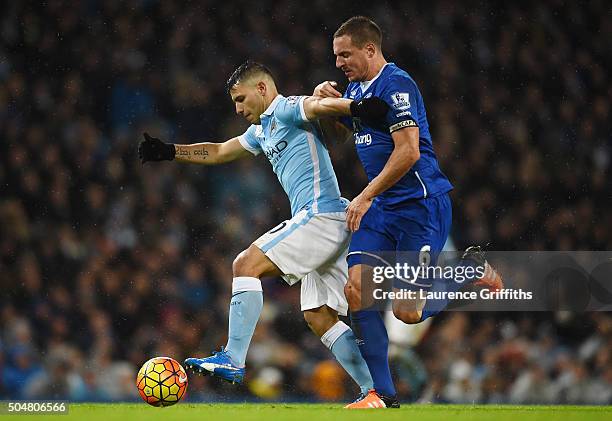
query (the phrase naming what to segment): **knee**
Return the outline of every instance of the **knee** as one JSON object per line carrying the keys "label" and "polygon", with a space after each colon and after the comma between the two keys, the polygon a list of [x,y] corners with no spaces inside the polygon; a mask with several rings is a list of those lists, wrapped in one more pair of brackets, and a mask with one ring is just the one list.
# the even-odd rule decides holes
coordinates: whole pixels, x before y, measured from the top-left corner
{"label": "knee", "polygon": [[245,276],[258,277],[259,273],[255,273],[254,267],[249,249],[246,249],[237,255],[233,262],[232,266],[233,276],[236,277],[241,276]]}
{"label": "knee", "polygon": [[418,324],[421,320],[421,312],[417,310],[413,310],[398,308],[394,307],[393,310],[394,316],[398,319],[407,324]]}
{"label": "knee", "polygon": [[347,300],[349,307],[350,311],[357,311],[361,309],[361,291],[358,284],[349,281],[345,286],[344,289],[345,296]]}

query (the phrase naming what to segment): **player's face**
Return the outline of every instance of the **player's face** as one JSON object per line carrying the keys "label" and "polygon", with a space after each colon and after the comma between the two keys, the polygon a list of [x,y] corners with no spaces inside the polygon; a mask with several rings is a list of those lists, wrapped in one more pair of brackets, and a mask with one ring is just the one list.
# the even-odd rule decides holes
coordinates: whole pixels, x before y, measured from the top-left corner
{"label": "player's face", "polygon": [[261,91],[259,84],[253,84],[248,82],[243,83],[239,83],[233,86],[230,91],[231,98],[235,104],[236,113],[244,118],[252,124],[260,124],[260,116],[265,110],[265,101]]}
{"label": "player's face", "polygon": [[350,36],[344,35],[333,39],[333,51],[336,58],[336,67],[342,70],[349,81],[365,81],[369,66],[367,43],[364,47],[360,48],[353,44]]}

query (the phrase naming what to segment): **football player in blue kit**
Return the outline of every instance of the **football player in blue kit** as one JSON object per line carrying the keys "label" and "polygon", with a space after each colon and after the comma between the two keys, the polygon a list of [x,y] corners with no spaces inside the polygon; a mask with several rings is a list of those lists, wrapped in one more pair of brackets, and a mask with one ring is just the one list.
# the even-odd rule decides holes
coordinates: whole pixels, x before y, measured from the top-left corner
{"label": "football player in blue kit", "polygon": [[[452,220],[452,211],[449,193],[453,187],[440,168],[433,147],[423,99],[415,82],[409,74],[394,64],[386,61],[381,51],[382,31],[370,18],[356,16],[343,23],[334,34],[333,47],[337,68],[341,69],[350,82],[343,96],[337,91],[335,82],[324,82],[316,88],[314,94],[323,97],[343,97],[355,100],[376,97],[383,99],[388,105],[387,117],[378,124],[364,122],[357,118],[343,118],[332,127],[340,138],[353,138],[359,158],[370,182],[347,208],[347,224],[353,234],[348,253],[349,279],[345,291],[351,312],[352,325],[361,351],[373,377],[374,389],[363,398],[351,404],[350,408],[378,408],[399,407],[388,364],[388,337],[381,313],[372,307],[373,299],[362,292],[362,283],[371,282],[373,267],[390,265],[385,253],[410,256],[427,253],[434,264],[448,237]],[[418,323],[441,311],[446,303],[429,303],[425,300],[393,300],[393,311],[396,317],[406,323]],[[472,284],[491,289],[502,288],[501,278],[486,262],[478,248],[469,248],[464,256],[480,263],[485,267],[484,276],[474,280]],[[431,290],[433,283],[423,281],[407,284],[396,279],[393,286],[397,289]],[[461,285],[449,279],[444,290],[457,290]]]}

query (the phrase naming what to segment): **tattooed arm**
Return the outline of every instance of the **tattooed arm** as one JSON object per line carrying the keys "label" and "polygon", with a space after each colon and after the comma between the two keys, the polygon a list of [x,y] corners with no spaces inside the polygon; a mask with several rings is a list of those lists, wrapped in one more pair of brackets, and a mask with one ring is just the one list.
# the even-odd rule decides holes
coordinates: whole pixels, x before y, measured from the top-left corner
{"label": "tattooed arm", "polygon": [[197,143],[185,145],[179,144],[174,144],[176,151],[175,160],[183,162],[211,165],[224,163],[247,156],[252,155],[241,144],[237,137],[222,143]]}

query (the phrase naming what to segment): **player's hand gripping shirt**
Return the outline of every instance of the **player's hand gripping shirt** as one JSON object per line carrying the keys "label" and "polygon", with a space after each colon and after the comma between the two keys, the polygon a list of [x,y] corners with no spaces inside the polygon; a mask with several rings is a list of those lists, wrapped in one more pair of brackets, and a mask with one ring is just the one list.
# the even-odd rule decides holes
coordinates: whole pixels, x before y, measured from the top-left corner
{"label": "player's hand gripping shirt", "polygon": [[255,155],[264,152],[290,200],[292,216],[303,209],[308,209],[315,213],[342,212],[347,204],[341,199],[338,184],[328,152],[321,141],[322,135],[317,122],[308,122],[303,107],[304,97],[285,97],[278,95],[262,115],[260,125],[251,125],[239,139],[243,147]]}
{"label": "player's hand gripping shirt", "polygon": [[420,158],[408,172],[395,184],[376,198],[375,202],[385,207],[395,208],[410,200],[436,196],[451,190],[452,185],[440,169],[432,144],[426,113],[422,97],[413,79],[404,71],[392,63],[387,63],[373,80],[366,82],[350,82],[343,97],[356,100],[376,96],[386,101],[390,108],[386,118],[385,127],[371,127],[362,123],[359,119],[342,119],[353,130],[355,143],[358,154],[370,182],[382,171],[394,148],[394,143],[390,133],[407,127],[419,127],[419,140]]}

